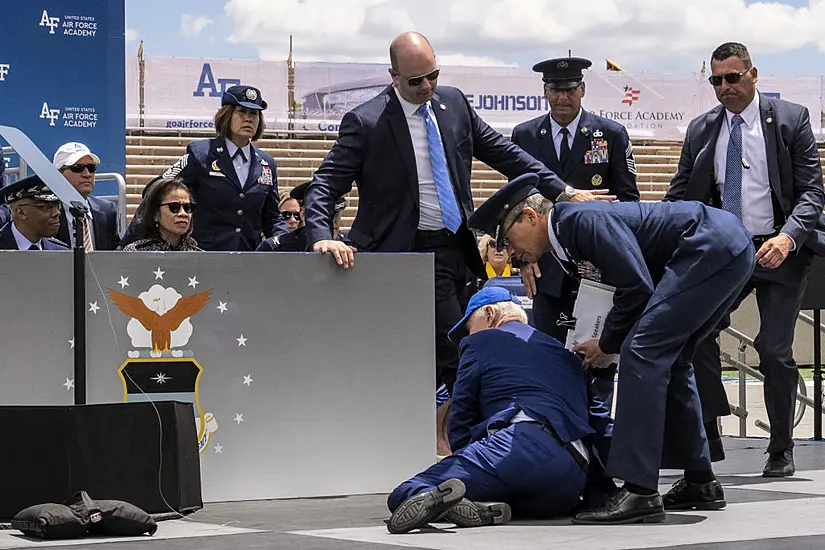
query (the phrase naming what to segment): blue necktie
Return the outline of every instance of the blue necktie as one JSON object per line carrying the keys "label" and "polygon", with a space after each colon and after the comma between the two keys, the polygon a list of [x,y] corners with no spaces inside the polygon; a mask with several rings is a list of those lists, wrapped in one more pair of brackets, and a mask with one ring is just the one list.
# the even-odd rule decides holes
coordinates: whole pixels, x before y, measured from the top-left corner
{"label": "blue necktie", "polygon": [[742,186],[743,154],[741,125],[744,121],[739,114],[733,116],[730,124],[729,141],[727,149],[725,176],[722,201],[722,209],[732,213],[740,219],[742,218]]}
{"label": "blue necktie", "polygon": [[445,227],[454,233],[460,228],[462,220],[455,194],[451,184],[442,141],[428,103],[424,103],[417,111],[424,118],[426,126],[430,160],[441,211],[442,221]]}

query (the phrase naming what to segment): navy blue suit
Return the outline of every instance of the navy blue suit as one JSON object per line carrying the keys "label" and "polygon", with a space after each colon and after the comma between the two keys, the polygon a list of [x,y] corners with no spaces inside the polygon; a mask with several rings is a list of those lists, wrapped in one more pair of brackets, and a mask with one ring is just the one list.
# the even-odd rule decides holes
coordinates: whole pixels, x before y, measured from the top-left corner
{"label": "navy blue suit", "polygon": [[[476,501],[504,501],[511,505],[514,514],[524,517],[549,517],[567,514],[577,505],[586,485],[587,474],[564,444],[583,439],[587,447],[594,432],[588,422],[587,382],[579,359],[569,352],[556,340],[520,322],[509,322],[496,329],[486,330],[463,338],[460,347],[460,366],[453,394],[449,425],[449,437],[453,454],[397,487],[388,498],[388,507],[392,511],[410,497],[432,489],[449,478],[460,478],[466,486],[466,498]],[[512,423],[520,411],[534,421]]]}
{"label": "navy blue suit", "polygon": [[711,468],[698,394],[690,361],[697,342],[704,338],[722,318],[752,273],[755,260],[751,239],[739,220],[728,213],[693,202],[667,203],[563,203],[553,206],[551,226],[570,261],[588,261],[601,271],[603,281],[616,287],[613,307],[605,319],[599,347],[606,353],[621,353],[615,422],[607,470],[609,476],[656,490],[659,468],[706,470]]}
{"label": "navy blue suit", "polygon": [[[435,316],[437,376],[451,388],[457,364],[457,349],[447,338],[447,331],[461,319],[466,302],[468,270],[486,280],[483,262],[479,255],[475,238],[463,222],[456,235],[446,231],[418,231],[420,212],[419,182],[413,145],[404,111],[393,87],[388,87],[375,97],[345,114],[342,120],[338,139],[308,185],[305,200],[307,247],[322,239],[331,239],[330,221],[334,213],[334,202],[357,185],[360,205],[347,239],[361,252],[412,252],[435,253]],[[564,190],[564,183],[545,167],[491,128],[477,115],[459,89],[440,85],[430,104],[442,139],[449,175],[464,223],[474,209],[470,181],[473,158],[477,158],[511,178],[529,172],[540,174],[539,186],[549,195],[555,197]]]}
{"label": "navy blue suit", "polygon": [[[280,214],[275,160],[270,155],[253,146],[247,180],[240,184],[223,137],[210,138],[189,143],[186,154],[164,172],[163,177],[179,177],[188,185],[197,208],[193,218],[193,231],[192,236],[203,250],[214,251],[254,251],[264,237],[287,233],[286,225]],[[128,244],[138,238],[132,224],[123,239],[123,245]]]}
{"label": "navy blue suit", "polygon": [[[606,189],[621,201],[639,201],[639,193],[636,181],[636,166],[631,143],[627,131],[621,124],[590,113],[582,109],[570,154],[571,161],[563,165],[559,160],[554,144],[549,113],[517,125],[512,132],[512,141],[563,178],[568,184],[577,189],[588,190]],[[567,335],[567,325],[557,323],[564,317],[571,318],[579,281],[577,277],[567,276],[551,254],[547,253],[540,258],[538,264],[542,276],[536,280],[537,293],[533,300],[532,308],[535,326],[540,330],[564,342]],[[592,390],[608,411],[612,408],[615,372],[614,368],[593,370]],[[606,145],[608,154],[606,159],[591,153],[598,148],[599,143]]]}
{"label": "navy blue suit", "polygon": [[[797,370],[793,355],[794,330],[806,287],[816,241],[815,228],[822,214],[825,197],[820,160],[807,109],[800,105],[759,95],[760,116],[765,145],[775,230],[791,237],[798,246],[777,269],[756,266],[753,276],[731,308],[735,309],[754,289],[761,319],[769,319],[770,323],[761,324],[755,343],[760,359],[760,370],[765,376],[765,403],[771,427],[771,437],[767,452],[773,455],[793,448],[792,429],[797,389]],[[682,150],[678,169],[664,200],[693,200],[721,208],[721,201],[714,165],[717,140],[725,122],[725,109],[720,105],[690,122]],[[697,347],[694,365],[705,418],[707,422],[731,412],[721,378],[720,351],[716,336],[731,321],[727,315],[719,326]]]}
{"label": "navy blue suit", "polygon": [[[12,229],[12,223],[10,222],[4,225],[0,231],[0,250],[19,250]],[[61,242],[53,238],[43,238],[41,241],[42,250],[53,251],[69,250],[67,246]]]}
{"label": "navy blue suit", "polygon": [[[118,232],[118,216],[117,207],[113,202],[92,196],[88,196],[87,200],[89,204],[92,216],[94,250],[116,250],[120,244],[120,238]],[[69,232],[69,226],[65,212],[61,216],[61,223],[56,238],[66,244],[71,243]]]}

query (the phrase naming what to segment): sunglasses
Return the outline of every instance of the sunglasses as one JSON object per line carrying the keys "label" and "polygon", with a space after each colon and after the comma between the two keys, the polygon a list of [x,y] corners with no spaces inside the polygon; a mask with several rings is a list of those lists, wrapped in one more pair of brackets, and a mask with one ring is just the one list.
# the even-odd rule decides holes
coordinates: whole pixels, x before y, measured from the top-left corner
{"label": "sunglasses", "polygon": [[742,76],[750,72],[750,68],[749,70],[742,72],[737,72],[729,73],[722,75],[711,76],[707,79],[711,85],[715,87],[721,86],[723,80],[729,84],[736,84],[741,81]]}
{"label": "sunglasses", "polygon": [[93,163],[88,164],[75,164],[65,167],[73,172],[78,174],[83,173],[84,170],[88,170],[90,173],[94,174],[97,169],[97,165]]}
{"label": "sunglasses", "polygon": [[[418,87],[422,83],[425,78],[429,81],[432,82],[437,80],[440,73],[440,69],[437,69],[427,74],[406,79],[409,86],[414,87]],[[397,77],[402,75],[396,71]]]}
{"label": "sunglasses", "polygon": [[182,208],[185,213],[190,214],[194,211],[195,204],[193,203],[170,202],[161,204],[161,206],[166,206],[171,213],[175,214],[179,213]]}
{"label": "sunglasses", "polygon": [[297,221],[301,221],[301,216],[300,212],[284,211],[281,214],[284,219],[287,220],[294,217]]}

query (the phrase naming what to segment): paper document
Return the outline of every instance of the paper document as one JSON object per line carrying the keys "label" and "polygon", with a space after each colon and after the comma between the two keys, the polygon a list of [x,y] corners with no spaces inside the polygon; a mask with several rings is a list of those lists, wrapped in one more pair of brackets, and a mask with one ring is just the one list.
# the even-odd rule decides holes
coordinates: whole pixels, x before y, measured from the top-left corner
{"label": "paper document", "polygon": [[615,287],[586,279],[582,278],[573,311],[573,316],[575,320],[575,328],[568,330],[565,347],[570,350],[576,345],[592,339],[598,339],[601,335],[607,315],[613,306]]}

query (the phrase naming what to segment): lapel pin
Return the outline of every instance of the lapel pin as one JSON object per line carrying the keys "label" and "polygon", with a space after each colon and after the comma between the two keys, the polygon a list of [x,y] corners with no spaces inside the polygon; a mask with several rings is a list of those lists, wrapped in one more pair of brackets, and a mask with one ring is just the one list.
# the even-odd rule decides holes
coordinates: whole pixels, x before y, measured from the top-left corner
{"label": "lapel pin", "polygon": [[446,105],[442,103],[439,104],[441,110],[444,111],[447,109]]}
{"label": "lapel pin", "polygon": [[597,138],[601,137],[603,136],[603,132],[601,130],[597,129],[597,130],[593,132],[593,136]]}
{"label": "lapel pin", "polygon": [[265,160],[263,159],[261,159],[260,162],[262,166],[267,166],[267,164]]}
{"label": "lapel pin", "polygon": [[601,185],[603,180],[602,176],[599,174],[595,174],[591,179],[591,184],[595,187],[597,187]]}
{"label": "lapel pin", "polygon": [[769,124],[772,123],[772,117],[768,117],[765,122]]}
{"label": "lapel pin", "polygon": [[225,150],[224,149],[223,147],[219,147],[215,150],[219,153],[221,153]]}
{"label": "lapel pin", "polygon": [[583,135],[587,135],[588,131],[588,128],[586,127],[582,127],[581,130],[580,130]]}
{"label": "lapel pin", "polygon": [[540,135],[544,136],[545,134],[546,136],[547,130],[544,128],[542,128],[540,131]]}

